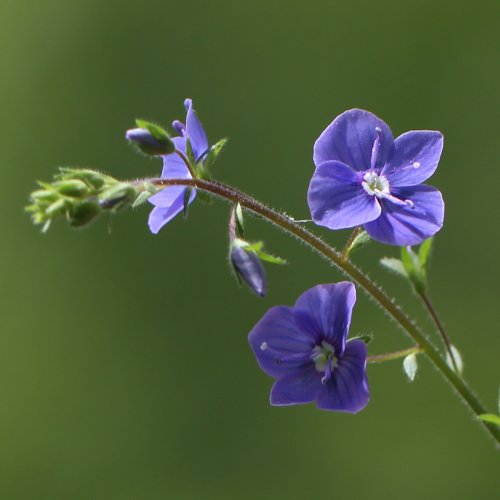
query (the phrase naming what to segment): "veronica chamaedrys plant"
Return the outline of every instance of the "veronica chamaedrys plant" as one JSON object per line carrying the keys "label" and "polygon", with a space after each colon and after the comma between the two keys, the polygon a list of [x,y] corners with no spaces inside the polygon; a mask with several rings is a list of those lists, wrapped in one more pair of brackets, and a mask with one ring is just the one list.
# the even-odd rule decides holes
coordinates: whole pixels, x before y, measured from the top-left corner
{"label": "veronica chamaedrys plant", "polygon": [[332,229],[350,228],[361,225],[374,240],[393,245],[416,245],[435,234],[443,226],[444,206],[441,194],[436,188],[421,184],[435,172],[443,148],[443,137],[440,132],[422,130],[406,132],[394,140],[391,130],[384,122],[368,111],[353,109],[340,114],[323,132],[314,145],[314,161],[316,169],[309,186],[308,201],[313,221],[317,224]]}
{"label": "veronica chamaedrys plant", "polygon": [[326,410],[355,413],[363,409],[369,401],[369,390],[366,375],[367,350],[364,341],[356,339],[347,340],[353,306],[356,300],[355,286],[347,281],[336,284],[317,285],[300,296],[293,307],[279,306],[271,308],[257,324],[249,334],[249,342],[262,370],[276,379],[271,391],[270,401],[272,405],[290,405],[308,403],[315,401],[318,408]]}
{"label": "veronica chamaedrys plant", "polygon": [[496,442],[500,445],[500,426],[496,415],[489,413],[464,379],[457,353],[427,293],[427,264],[431,242],[425,240],[417,253],[403,246],[401,260],[384,258],[385,266],[409,280],[425,306],[441,337],[450,360],[433,345],[426,334],[381,287],[350,261],[352,252],[366,241],[366,234],[359,229],[360,224],[373,239],[399,246],[416,245],[437,232],[443,224],[444,204],[439,190],[422,184],[436,169],[442,149],[442,134],[431,131],[411,131],[394,140],[386,124],[368,111],[350,110],[336,118],[314,144],[314,161],[317,168],[309,186],[308,201],[315,222],[333,229],[356,227],[342,251],[338,251],[290,216],[273,209],[234,187],[211,179],[209,170],[225,144],[225,138],[209,148],[205,132],[188,98],[185,102],[187,112],[186,123],[174,122],[173,127],[179,135],[173,138],[159,126],[141,120],[137,121],[137,128],[129,131],[126,136],[142,153],[163,158],[164,166],[161,178],[153,177],[123,181],[90,169],[64,168],[49,182],[39,182],[39,188],[31,194],[28,209],[34,222],[47,230],[53,219],[64,218],[74,227],[83,227],[103,213],[115,214],[127,207],[138,206],[147,199],[156,206],[149,217],[150,230],[156,232],[192,202],[196,193],[223,199],[232,205],[229,227],[229,261],[238,277],[261,297],[268,287],[261,261],[282,264],[286,262],[264,251],[262,241],[247,241],[243,233],[243,212],[251,213],[285,231],[325,258],[351,280],[388,314],[414,342],[399,351],[367,356],[367,347],[361,338],[346,340],[356,296],[354,284],[348,282],[316,286],[301,295],[293,307],[278,306],[270,309],[250,332],[249,341],[261,369],[276,379],[271,392],[271,404],[288,405],[315,402],[320,409],[354,413],[365,407],[370,398],[365,363],[379,363],[404,358],[404,368],[410,380],[414,380],[417,370],[417,355],[424,355],[450,384]]}
{"label": "veronica chamaedrys plant", "polygon": [[[163,156],[163,169],[161,175],[161,179],[193,179],[189,164],[191,160],[195,165],[201,161],[209,149],[208,141],[204,128],[197,116],[191,99],[186,99],[184,103],[186,110],[186,120],[185,124],[177,120],[171,124],[179,135],[170,139],[175,146],[175,151]],[[180,213],[184,211],[186,206],[192,203],[196,196],[196,190],[187,188],[183,186],[170,186],[151,196],[148,201],[156,207],[150,213],[148,224],[151,231],[155,234],[165,225]],[[133,140],[141,134],[136,128],[126,134],[127,140]],[[152,142],[154,148],[157,141],[153,138],[147,137],[144,142],[147,147]]]}

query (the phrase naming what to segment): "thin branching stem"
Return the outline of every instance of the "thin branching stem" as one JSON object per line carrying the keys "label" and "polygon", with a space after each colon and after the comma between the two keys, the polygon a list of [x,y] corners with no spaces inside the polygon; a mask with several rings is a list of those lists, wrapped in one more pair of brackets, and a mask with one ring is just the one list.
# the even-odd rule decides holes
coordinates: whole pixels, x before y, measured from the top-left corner
{"label": "thin branching stem", "polygon": [[424,351],[419,347],[413,347],[398,351],[369,356],[367,358],[367,363],[380,363],[388,361],[396,360],[409,355],[419,353]]}
{"label": "thin branching stem", "polygon": [[417,294],[426,308],[435,324],[442,339],[451,362],[456,373],[459,373],[459,371],[456,360],[451,347],[451,343],[443,325],[435,308],[429,297],[426,293],[422,291],[418,291]]}

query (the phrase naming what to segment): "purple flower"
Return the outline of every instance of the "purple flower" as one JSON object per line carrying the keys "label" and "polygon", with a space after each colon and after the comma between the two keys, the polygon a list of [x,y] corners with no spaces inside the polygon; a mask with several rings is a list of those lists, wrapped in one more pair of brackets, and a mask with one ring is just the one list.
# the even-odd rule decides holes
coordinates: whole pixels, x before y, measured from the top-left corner
{"label": "purple flower", "polygon": [[366,375],[366,346],[363,341],[355,339],[346,342],[351,319],[352,309],[356,299],[355,285],[346,281],[336,284],[317,285],[300,296],[293,307],[277,306],[270,309],[249,334],[249,342],[263,371],[276,379],[272,388],[270,400],[272,405],[288,405],[309,403],[315,401],[318,408],[328,410],[355,413],[364,408],[369,400],[369,390]]}
{"label": "purple flower", "polygon": [[[185,186],[169,186],[151,197],[147,200],[155,206],[150,215],[148,223],[151,231],[156,234],[163,226],[169,222],[184,209],[185,199],[188,195],[187,203],[191,204],[197,194],[194,188],[187,193]],[[196,164],[202,160],[209,147],[206,133],[193,108],[192,99],[186,99],[184,103],[187,113],[185,124],[177,120],[172,123],[174,128],[180,135],[172,139],[176,149],[187,156],[187,140],[189,140]],[[164,163],[161,177],[167,179],[192,179],[191,173],[181,157],[177,153],[163,156]]]}
{"label": "purple flower", "polygon": [[308,190],[308,202],[314,223],[333,229],[342,229],[362,225],[373,239],[389,244],[401,246],[418,244],[436,233],[443,225],[444,205],[441,193],[435,188],[421,184],[433,174],[437,167],[443,147],[443,135],[436,131],[410,131],[400,136],[395,140],[389,127],[373,114],[363,110],[355,109],[342,113],[322,133],[314,145],[314,162],[317,166]]}

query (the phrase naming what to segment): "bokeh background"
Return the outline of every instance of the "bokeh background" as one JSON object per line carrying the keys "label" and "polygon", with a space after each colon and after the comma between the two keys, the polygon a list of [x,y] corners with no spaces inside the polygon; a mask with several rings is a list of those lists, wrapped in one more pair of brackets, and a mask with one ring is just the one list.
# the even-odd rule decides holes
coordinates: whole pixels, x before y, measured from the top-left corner
{"label": "bokeh background", "polygon": [[[368,108],[386,121],[396,135],[411,129],[439,129],[446,137],[442,162],[431,183],[441,189],[446,201],[446,225],[437,238],[431,273],[432,296],[465,360],[466,376],[492,411],[496,407],[499,379],[499,264],[498,200],[499,12],[497,1],[418,1],[203,1],[1,0],[0,7],[2,234],[0,269],[0,497],[4,499],[288,499],[449,499],[494,498],[499,490],[499,461],[493,444],[430,365],[422,359],[416,382],[407,383],[399,362],[369,366],[372,400],[366,410],[355,416],[322,412],[311,406],[272,409],[267,402],[272,381],[259,370],[247,344],[247,333],[271,305],[292,304],[298,295],[316,283],[338,281],[342,276],[290,238],[255,220],[248,224],[249,238],[263,238],[270,250],[290,260],[288,268],[268,267],[270,291],[263,301],[237,285],[227,266],[227,205],[195,203],[186,222],[180,216],[156,237],[147,232],[147,207],[108,220],[104,218],[81,232],[57,223],[43,236],[22,211],[36,179],[48,179],[60,165],[97,167],[124,178],[160,173],[160,163],[135,155],[122,138],[137,116],[165,123],[184,116],[182,100],[191,96],[212,141],[229,135],[229,144],[215,171],[218,177],[299,218],[307,218],[306,189],[313,170],[311,145],[334,116],[351,107]],[[396,256],[396,249],[374,244],[354,257],[432,334],[433,329],[406,285],[377,266],[381,255]],[[351,332],[375,332],[371,353],[409,346],[409,341],[360,293]],[[341,245],[348,234],[320,231],[332,244]]]}

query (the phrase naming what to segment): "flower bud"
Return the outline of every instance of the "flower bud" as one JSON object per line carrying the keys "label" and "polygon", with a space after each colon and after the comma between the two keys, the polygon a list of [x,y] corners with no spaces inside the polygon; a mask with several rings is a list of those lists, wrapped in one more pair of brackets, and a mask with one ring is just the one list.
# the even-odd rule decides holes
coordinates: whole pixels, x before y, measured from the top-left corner
{"label": "flower bud", "polygon": [[70,225],[74,227],[82,227],[90,222],[99,215],[101,211],[101,207],[97,202],[93,201],[86,200],[75,204],[72,206],[69,212],[68,217]]}
{"label": "flower bud", "polygon": [[67,180],[63,180],[53,183],[53,187],[61,194],[67,196],[75,198],[82,198],[89,194],[90,190],[87,184],[81,180],[75,179],[69,179]]}
{"label": "flower bud", "polygon": [[233,245],[232,247],[230,256],[232,264],[237,276],[247,284],[253,292],[262,297],[266,294],[267,288],[267,279],[265,271],[260,259],[253,251],[247,251],[239,245]]}
{"label": "flower bud", "polygon": [[153,155],[151,156],[170,154],[175,151],[175,145],[166,133],[156,133],[154,134],[149,130],[145,128],[134,128],[136,129],[131,129],[126,132],[126,139],[135,146],[142,152],[147,155]]}
{"label": "flower bud", "polygon": [[102,208],[106,209],[110,209],[116,207],[120,204],[124,204],[128,202],[133,200],[137,194],[135,189],[132,185],[125,183],[118,183],[113,185],[102,192],[99,196],[99,203]]}

